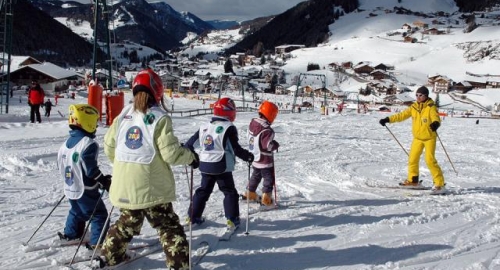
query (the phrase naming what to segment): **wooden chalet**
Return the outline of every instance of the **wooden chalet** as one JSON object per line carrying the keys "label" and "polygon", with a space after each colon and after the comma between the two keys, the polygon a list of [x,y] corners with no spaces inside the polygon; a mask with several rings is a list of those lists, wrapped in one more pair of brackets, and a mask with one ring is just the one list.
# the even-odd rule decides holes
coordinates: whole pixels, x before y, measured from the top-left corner
{"label": "wooden chalet", "polygon": [[21,66],[10,73],[10,79],[14,84],[21,85],[29,85],[32,80],[37,80],[45,91],[61,91],[66,90],[71,82],[76,81],[84,81],[84,76],[74,71],[65,69],[48,62],[38,63]]}
{"label": "wooden chalet", "polygon": [[488,79],[486,82],[486,88],[500,88],[500,78],[496,79]]}
{"label": "wooden chalet", "polygon": [[468,81],[462,81],[453,85],[453,89],[458,92],[460,92],[464,94],[473,89],[472,83],[471,85]]}
{"label": "wooden chalet", "polygon": [[276,46],[275,49],[275,54],[277,54],[278,55],[287,53],[297,49],[304,48],[305,48],[305,45],[290,44],[288,45],[284,45]]}
{"label": "wooden chalet", "polygon": [[415,22],[414,20],[413,25],[420,28],[428,28],[429,24],[428,26],[428,23],[423,22],[419,20],[416,21]]}
{"label": "wooden chalet", "polygon": [[341,65],[344,69],[348,69],[353,68],[353,63],[350,61],[346,61],[348,62],[342,62]]}
{"label": "wooden chalet", "polygon": [[450,89],[453,82],[453,80],[445,76],[438,76],[438,77],[432,80],[430,84],[431,86],[432,84],[432,92],[437,93],[448,93]]}
{"label": "wooden chalet", "polygon": [[414,43],[418,40],[417,39],[412,37],[413,36],[405,36],[403,40],[403,42],[408,43]]}
{"label": "wooden chalet", "polygon": [[361,63],[353,67],[354,72],[360,74],[370,74],[373,70],[374,72],[374,68],[370,66],[371,65],[365,63]]}
{"label": "wooden chalet", "polygon": [[440,35],[445,33],[445,31],[440,30],[436,28],[431,28],[427,29],[422,32],[423,34],[434,35]]}
{"label": "wooden chalet", "polygon": [[376,69],[382,70],[385,71],[392,69],[394,69],[394,67],[392,66],[387,65],[382,63],[379,64],[373,67]]}
{"label": "wooden chalet", "polygon": [[370,74],[374,80],[378,80],[389,79],[390,77],[390,76],[386,71],[379,69],[375,69],[375,70],[370,73]]}
{"label": "wooden chalet", "polygon": [[409,23],[405,23],[402,25],[402,29],[407,30],[411,30],[412,29],[411,25],[407,24]]}
{"label": "wooden chalet", "polygon": [[388,80],[382,80],[378,81],[372,81],[368,83],[367,83],[366,87],[370,90],[374,91],[388,95],[392,95],[396,94],[397,90],[397,88],[392,81]]}

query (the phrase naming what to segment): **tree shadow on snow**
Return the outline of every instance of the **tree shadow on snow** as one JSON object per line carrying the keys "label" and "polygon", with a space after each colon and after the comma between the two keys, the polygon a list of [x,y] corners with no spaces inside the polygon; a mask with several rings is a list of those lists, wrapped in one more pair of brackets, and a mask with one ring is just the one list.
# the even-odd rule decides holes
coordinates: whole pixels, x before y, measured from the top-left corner
{"label": "tree shadow on snow", "polygon": [[240,265],[231,265],[231,269],[244,269],[248,270],[257,269],[283,269],[292,270],[297,269],[318,268],[340,266],[365,265],[383,265],[390,262],[400,262],[410,258],[415,257],[420,253],[429,252],[446,249],[451,249],[452,247],[448,245],[426,244],[416,245],[388,248],[375,245],[371,245],[335,250],[326,250],[316,247],[298,248],[293,252],[268,252],[263,253],[255,252],[250,254],[238,255],[224,254],[216,257],[217,262],[240,262]]}
{"label": "tree shadow on snow", "polygon": [[475,187],[473,188],[464,188],[458,191],[459,194],[472,194],[479,193],[496,194],[500,193],[500,187]]}
{"label": "tree shadow on snow", "polygon": [[[323,201],[293,201],[293,204],[288,207],[293,208],[301,208],[306,207],[309,205],[317,206],[315,205],[330,205],[334,208],[349,206],[383,206],[402,203],[403,202],[408,202],[410,199],[358,199],[354,200],[350,200],[338,201],[333,200]],[[280,202],[286,203],[292,202],[288,200],[284,200]],[[284,209],[285,209],[289,206],[285,206]]]}
{"label": "tree shadow on snow", "polygon": [[286,220],[275,220],[269,221],[260,219],[255,222],[252,222],[253,229],[261,231],[275,231],[292,230],[314,226],[315,227],[330,227],[339,225],[352,224],[360,225],[376,223],[384,220],[388,220],[394,218],[401,218],[416,217],[421,215],[421,213],[410,213],[386,215],[381,216],[361,215],[337,214],[335,216],[327,215],[323,215],[315,213],[304,213],[294,217],[294,221]]}

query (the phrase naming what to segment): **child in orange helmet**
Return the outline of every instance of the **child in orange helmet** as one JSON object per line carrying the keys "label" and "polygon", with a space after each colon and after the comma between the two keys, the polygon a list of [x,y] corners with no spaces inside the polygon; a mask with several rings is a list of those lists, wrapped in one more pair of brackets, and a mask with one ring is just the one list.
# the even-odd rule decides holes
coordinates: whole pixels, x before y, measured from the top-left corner
{"label": "child in orange helmet", "polygon": [[255,158],[252,164],[253,170],[252,174],[249,180],[249,184],[246,192],[244,196],[250,200],[258,201],[258,196],[255,192],[262,179],[264,179],[263,183],[262,192],[263,193],[261,201],[263,205],[269,206],[273,204],[272,195],[273,188],[275,184],[274,163],[274,158],[273,151],[277,151],[279,147],[279,143],[274,140],[275,133],[271,126],[275,119],[278,113],[278,108],[273,102],[265,101],[259,107],[259,118],[253,118],[249,125],[248,135],[249,141],[249,147]]}

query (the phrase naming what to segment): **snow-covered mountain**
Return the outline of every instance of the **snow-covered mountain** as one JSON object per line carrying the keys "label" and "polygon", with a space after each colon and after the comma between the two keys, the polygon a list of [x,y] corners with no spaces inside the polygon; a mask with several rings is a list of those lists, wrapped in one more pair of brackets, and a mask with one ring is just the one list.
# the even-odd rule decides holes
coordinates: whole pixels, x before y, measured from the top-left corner
{"label": "snow-covered mountain", "polygon": [[[412,143],[411,121],[381,127],[377,121],[393,113],[374,111],[363,113],[346,109],[341,114],[328,108],[328,114],[320,114],[321,97],[298,97],[299,102],[311,102],[315,110],[291,114],[285,112],[294,100],[293,96],[256,93],[258,100],[269,100],[281,105],[282,111],[273,124],[280,149],[275,155],[276,197],[281,207],[274,211],[258,212],[257,205],[240,202],[241,228],[229,242],[218,242],[218,236],[225,225],[222,193],[215,188],[204,212],[207,222],[192,231],[193,249],[202,241],[210,242],[211,252],[193,269],[302,270],[416,270],[500,270],[500,183],[500,147],[498,140],[500,125],[475,106],[456,101],[449,95],[441,95],[442,111],[450,113],[441,121],[436,157],[443,171],[449,196],[430,196],[426,190],[402,190],[394,188],[406,176],[407,156],[405,152]],[[317,74],[326,75],[328,88],[335,84],[337,74],[329,69],[329,63],[354,62],[384,63],[394,66],[393,78],[410,88],[412,97],[417,86],[426,83],[428,75],[438,73],[458,81],[469,79],[492,79],[500,68],[496,47],[499,35],[494,11],[476,15],[478,26],[469,34],[462,31],[468,27],[450,1],[436,0],[401,0],[405,8],[434,13],[432,6],[441,7],[449,16],[404,14],[393,13],[395,1],[374,1],[364,0],[358,12],[345,15],[329,26],[331,34],[329,40],[320,46],[292,51],[282,67],[289,83],[302,72],[305,84],[318,84]],[[55,208],[62,195],[62,181],[57,168],[57,151],[68,135],[67,119],[62,117],[71,103],[87,103],[87,98],[77,95],[75,99],[61,98],[50,118],[43,118],[42,124],[28,124],[29,112],[24,91],[15,91],[9,115],[0,115],[0,247],[3,251],[0,269],[61,269],[57,262],[68,261],[76,253],[76,247],[49,247],[65,223],[70,204],[65,200]],[[173,207],[183,221],[186,216],[190,202],[190,171],[185,166],[173,166],[178,196]],[[184,143],[210,116],[183,117],[173,114],[174,134]],[[461,96],[485,107],[500,102],[500,91],[497,87],[472,90]],[[207,94],[198,99],[193,95],[168,99],[175,103],[175,110],[194,110],[207,107],[218,95]],[[404,24],[414,25],[417,21],[431,25],[433,20],[444,21],[435,27],[445,32],[439,35],[416,33],[411,34],[416,42],[403,42]],[[148,255],[123,268],[127,270],[144,269],[153,270],[165,268],[165,255],[159,251]],[[246,134],[250,120],[256,116],[256,112],[239,112],[235,122],[241,144],[246,148]],[[238,159],[234,173],[235,185],[240,193],[247,187],[249,167]],[[140,234],[133,237],[132,246],[157,243],[157,232],[145,223]],[[345,75],[347,79],[338,84],[341,89],[355,94],[367,82]],[[237,100],[238,106],[256,107],[252,96],[235,91],[224,93]],[[226,38],[225,43],[205,44],[205,49],[193,42],[193,50],[219,50],[237,39]],[[422,157],[419,175],[425,186],[432,186],[432,177]],[[98,159],[102,171],[107,175],[114,169],[101,149]],[[108,127],[100,125],[95,138],[101,146]],[[29,239],[54,207],[53,212],[30,241],[31,249],[20,245]],[[305,71],[308,63],[317,63],[321,70]],[[83,262],[74,264],[74,269],[88,269],[88,263]],[[196,169],[193,176],[195,189],[199,184],[200,175]],[[81,247],[76,258],[88,256],[88,252]],[[111,223],[116,221],[118,214],[116,209],[111,215]],[[104,194],[104,203],[111,210],[109,199]],[[220,32],[221,36],[238,35],[230,32]],[[127,103],[132,97],[127,91],[124,98]],[[221,71],[221,65],[210,68]],[[469,115],[469,109],[475,109],[474,115]]]}
{"label": "snow-covered mountain", "polygon": [[[154,2],[150,3],[144,0],[119,0],[108,3],[108,11],[103,7],[99,12],[111,15],[109,18],[110,23],[109,28],[113,31],[112,39],[116,42],[121,42],[126,40],[149,46],[161,52],[180,46],[179,41],[183,39],[189,32],[200,34],[206,31],[214,29],[214,27],[189,12],[179,12],[163,1]],[[29,0],[32,4],[53,17],[62,19],[66,18],[67,21],[79,21],[83,23],[87,22],[92,25],[94,20],[93,12],[93,5],[89,3],[84,4],[76,2],[65,2],[57,0]],[[106,26],[100,24],[98,34],[98,38],[103,41],[106,41],[105,31],[101,30]],[[104,22],[102,16],[100,22]]]}

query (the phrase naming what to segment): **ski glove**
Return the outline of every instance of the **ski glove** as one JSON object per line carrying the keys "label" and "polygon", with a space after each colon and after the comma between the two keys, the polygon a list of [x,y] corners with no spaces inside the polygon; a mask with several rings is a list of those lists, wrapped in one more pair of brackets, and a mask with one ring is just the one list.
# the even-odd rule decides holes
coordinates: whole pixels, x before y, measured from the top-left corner
{"label": "ski glove", "polygon": [[387,126],[385,125],[390,122],[389,118],[387,117],[382,119],[378,122],[383,126]]}
{"label": "ski glove", "polygon": [[440,127],[440,123],[436,121],[432,122],[430,125],[430,129],[435,132]]}
{"label": "ski glove", "polygon": [[112,176],[110,175],[106,175],[100,174],[95,180],[100,184],[101,188],[105,190],[109,193],[109,191],[111,183]]}
{"label": "ski glove", "polygon": [[189,164],[193,169],[197,169],[199,166],[199,155],[193,150],[190,151],[193,153],[194,157],[194,159],[191,164]]}
{"label": "ski glove", "polygon": [[275,150],[279,150],[277,149],[281,146],[280,145],[277,141],[273,140],[272,143],[274,144],[275,148]]}
{"label": "ski glove", "polygon": [[254,160],[254,155],[252,154],[251,153],[248,157],[247,161],[249,165],[250,166]]}

